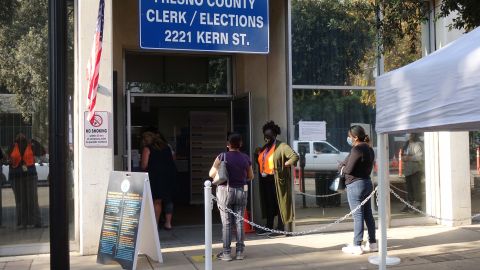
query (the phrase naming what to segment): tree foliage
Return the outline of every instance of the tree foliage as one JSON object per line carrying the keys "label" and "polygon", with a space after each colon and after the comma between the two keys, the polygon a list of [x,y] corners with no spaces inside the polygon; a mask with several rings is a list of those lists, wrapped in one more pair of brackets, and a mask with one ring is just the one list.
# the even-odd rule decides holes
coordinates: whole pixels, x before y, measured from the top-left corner
{"label": "tree foliage", "polygon": [[395,50],[398,46],[399,41],[407,39],[408,43],[403,43],[410,48],[410,53],[415,54],[419,47],[419,41],[421,38],[420,26],[428,19],[428,5],[425,4],[425,1],[413,0],[393,0],[373,1],[372,8],[377,12],[381,11],[382,19],[377,21],[376,25],[377,31],[379,31],[381,39],[379,41],[385,52]]}
{"label": "tree foliage", "polygon": [[292,2],[292,32],[293,84],[327,85],[347,85],[351,79],[349,75],[356,73],[361,69],[361,64],[366,53],[373,48],[375,33],[371,27],[371,18],[365,18],[361,13],[369,7],[368,3],[363,2],[311,0],[297,0]]}
{"label": "tree foliage", "polygon": [[25,119],[29,120],[33,114],[39,111],[41,107],[47,105],[48,81],[48,47],[47,0],[41,0],[33,2],[29,1],[23,1],[7,0],[4,4],[14,6],[8,15],[11,19],[0,25],[0,67],[0,83],[4,85],[10,92],[15,94],[17,103]]}
{"label": "tree foliage", "polygon": [[441,11],[440,16],[446,17],[453,13],[458,15],[453,19],[453,23],[448,27],[459,29],[464,29],[468,31],[480,26],[480,1],[476,0],[442,0]]}

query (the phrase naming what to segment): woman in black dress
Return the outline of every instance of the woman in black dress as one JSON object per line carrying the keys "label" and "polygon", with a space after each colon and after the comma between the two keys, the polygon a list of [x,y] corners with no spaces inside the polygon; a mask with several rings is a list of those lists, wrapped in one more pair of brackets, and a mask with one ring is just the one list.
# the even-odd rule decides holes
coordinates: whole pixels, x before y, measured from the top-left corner
{"label": "woman in black dress", "polygon": [[176,170],[172,155],[171,149],[161,140],[159,136],[152,132],[145,132],[143,135],[143,143],[144,147],[142,153],[142,158],[141,165],[142,169],[148,172],[149,176],[152,195],[157,224],[158,224],[162,211],[165,211],[165,220],[164,228],[169,231],[172,227],[171,223],[173,208],[172,196],[174,180],[176,175]]}

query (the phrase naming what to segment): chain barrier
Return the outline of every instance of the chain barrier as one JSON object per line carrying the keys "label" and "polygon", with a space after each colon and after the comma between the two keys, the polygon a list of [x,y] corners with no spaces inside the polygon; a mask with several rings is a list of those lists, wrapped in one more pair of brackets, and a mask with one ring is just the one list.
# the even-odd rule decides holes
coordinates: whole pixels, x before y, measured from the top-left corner
{"label": "chain barrier", "polygon": [[390,187],[396,190],[405,194],[408,194],[408,192],[397,187],[391,184]]}
{"label": "chain barrier", "polygon": [[415,207],[404,199],[394,191],[390,188],[390,192],[399,200],[403,203],[409,208],[418,213],[425,216],[426,217],[434,219],[441,221],[454,222],[458,222],[470,220],[480,217],[480,213],[471,216],[466,218],[453,219],[443,218],[432,215],[429,214]]}
{"label": "chain barrier", "polygon": [[[259,225],[251,221],[236,213],[232,210],[227,207],[223,207],[227,212],[231,214],[237,218],[237,220],[242,220],[253,227],[269,232],[282,235],[298,236],[316,233],[323,231],[332,226],[338,224],[342,222],[359,210],[363,206],[366,204],[377,191],[378,187],[376,187],[368,197],[363,201],[357,207],[347,214],[331,223],[318,228],[306,231],[297,232],[293,232],[283,231],[272,229]],[[218,199],[212,194],[211,195],[213,200],[217,202],[217,205],[219,205]]]}
{"label": "chain barrier", "polygon": [[305,193],[298,191],[296,191],[296,195],[303,195],[308,197],[321,198],[325,198],[337,196],[342,194],[340,192],[336,192],[331,194],[325,195],[316,195]]}
{"label": "chain barrier", "polygon": [[[219,206],[225,209],[225,211],[231,214],[240,220],[258,229],[272,233],[283,235],[287,235],[296,236],[318,233],[344,221],[351,216],[367,203],[378,190],[378,185],[367,198],[361,202],[361,204],[347,214],[331,223],[315,229],[304,231],[298,232],[294,232],[282,231],[268,228],[257,224],[251,221],[236,213],[231,209],[227,207]],[[408,202],[392,189],[389,190],[395,197],[409,208],[414,211],[426,217],[434,219],[441,221],[456,222],[464,221],[478,218],[480,217],[480,213],[471,216],[466,218],[452,219],[438,217],[427,213],[417,208]],[[218,199],[212,194],[211,195],[212,199],[219,205]],[[299,192],[296,194],[317,197],[317,195],[305,194]],[[335,194],[323,195],[319,196],[335,196],[341,193],[333,193]],[[377,206],[378,204],[378,195],[376,198]],[[391,186],[395,189],[397,187]]]}

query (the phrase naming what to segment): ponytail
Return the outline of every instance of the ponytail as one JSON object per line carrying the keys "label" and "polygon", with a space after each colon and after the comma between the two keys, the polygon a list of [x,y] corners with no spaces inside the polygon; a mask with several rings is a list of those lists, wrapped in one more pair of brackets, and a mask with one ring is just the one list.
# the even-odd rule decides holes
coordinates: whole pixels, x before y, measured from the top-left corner
{"label": "ponytail", "polygon": [[364,142],[368,144],[370,144],[371,140],[369,136],[367,135],[365,135]]}
{"label": "ponytail", "polygon": [[359,125],[354,125],[350,127],[349,132],[349,133],[355,137],[357,137],[360,142],[364,142],[368,144],[370,144],[370,138],[366,133],[363,127]]}

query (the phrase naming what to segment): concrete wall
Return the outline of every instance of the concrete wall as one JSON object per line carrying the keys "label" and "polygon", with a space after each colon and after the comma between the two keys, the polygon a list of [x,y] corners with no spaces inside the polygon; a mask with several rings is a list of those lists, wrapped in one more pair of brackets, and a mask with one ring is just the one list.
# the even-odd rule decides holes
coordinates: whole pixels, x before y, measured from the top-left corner
{"label": "concrete wall", "polygon": [[[252,117],[253,139],[252,143],[254,149],[264,144],[262,128],[266,121],[273,120],[281,127],[282,133],[278,138],[286,142],[288,133],[287,126],[287,96],[288,92],[287,77],[287,58],[288,54],[286,40],[287,16],[286,18],[287,1],[270,1],[270,53],[267,55],[238,55],[235,59],[235,84],[236,94],[241,95],[242,93],[251,92],[252,96]],[[254,184],[254,199],[255,203],[254,214],[254,221],[258,221],[261,219],[260,204],[258,181]]]}
{"label": "concrete wall", "polygon": [[92,47],[94,33],[96,26],[98,0],[83,0],[77,2],[78,7],[77,12],[76,55],[75,60],[76,72],[75,95],[75,114],[74,118],[75,126],[75,164],[78,189],[79,212],[76,216],[79,220],[79,234],[80,252],[85,255],[97,253],[103,210],[110,172],[113,170],[113,129],[112,74],[113,70],[112,45],[112,0],[105,0],[105,17],[103,47],[103,51],[100,66],[100,74],[96,110],[109,112],[111,127],[110,147],[101,148],[85,148],[84,143],[84,111],[86,111],[86,104],[88,88],[86,77],[86,68]]}
{"label": "concrete wall", "polygon": [[[467,218],[471,215],[471,208],[469,154],[468,144],[469,144],[468,132],[427,132],[425,135],[425,169],[426,195],[426,208],[427,212],[433,215],[447,219],[447,220],[437,222],[449,226],[469,225],[472,221]],[[455,29],[449,31],[448,26],[456,15],[451,15],[446,18],[433,19],[440,13],[440,1],[431,1],[432,12],[430,13],[431,20],[430,24],[423,27],[423,50],[425,55],[441,48],[453,41],[462,35],[464,31]],[[451,221],[455,219],[458,221]],[[463,221],[459,220],[467,219]]]}
{"label": "concrete wall", "polygon": [[[270,55],[252,55],[238,54],[234,55],[234,94],[240,95],[247,92],[252,92],[253,102],[253,112],[255,136],[253,145],[260,145],[263,141],[263,137],[259,131],[266,120],[271,119],[279,124],[284,132],[282,139],[286,139],[287,123],[286,102],[287,90],[286,33],[286,14],[287,0],[283,1],[270,1]],[[114,69],[118,72],[117,81],[119,97],[124,95],[124,79],[123,54],[125,50],[139,50],[138,21],[138,6],[136,1],[116,2],[113,8],[114,25],[113,30],[113,61]],[[124,137],[124,119],[120,117],[117,122],[120,139]],[[119,98],[118,105],[118,115],[124,116],[123,100]],[[120,168],[122,163],[120,156],[115,159],[115,167]],[[123,141],[119,140],[119,153],[123,151]]]}

